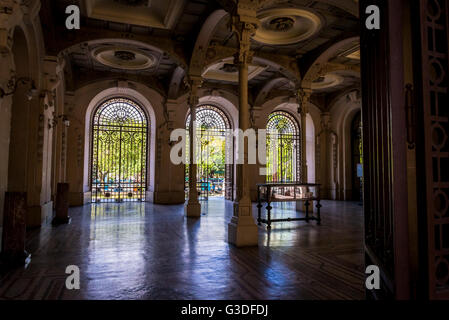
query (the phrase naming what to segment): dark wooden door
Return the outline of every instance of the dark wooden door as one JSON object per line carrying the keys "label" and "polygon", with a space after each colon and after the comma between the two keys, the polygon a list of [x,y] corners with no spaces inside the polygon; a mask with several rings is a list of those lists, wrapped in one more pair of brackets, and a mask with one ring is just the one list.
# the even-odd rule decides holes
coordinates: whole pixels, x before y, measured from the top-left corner
{"label": "dark wooden door", "polygon": [[433,299],[449,299],[449,122],[449,102],[448,91],[449,69],[448,53],[449,33],[448,23],[449,17],[448,9],[449,5],[449,0],[414,0],[413,12],[414,32],[414,75],[417,112],[417,165],[418,211],[420,266],[420,292],[422,297]]}
{"label": "dark wooden door", "polygon": [[[367,292],[369,298],[380,299],[407,299],[410,294],[407,206],[406,135],[403,67],[402,30],[402,1],[360,0],[361,34],[362,105],[364,165],[364,202],[365,224],[365,249],[367,265],[377,265],[381,271],[381,289]],[[366,8],[371,5],[377,5],[380,9],[380,18],[381,24],[379,30],[369,30],[364,26],[367,18]]]}

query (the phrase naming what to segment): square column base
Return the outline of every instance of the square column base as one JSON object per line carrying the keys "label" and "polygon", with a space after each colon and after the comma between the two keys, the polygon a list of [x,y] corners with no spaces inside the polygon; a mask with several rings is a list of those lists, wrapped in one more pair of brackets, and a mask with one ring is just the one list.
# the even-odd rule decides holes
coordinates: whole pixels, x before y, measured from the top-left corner
{"label": "square column base", "polygon": [[27,212],[26,224],[27,228],[38,228],[45,224],[50,223],[53,218],[53,201],[48,202],[48,203],[36,206],[29,206]]}
{"label": "square column base", "polygon": [[186,203],[184,207],[185,216],[188,217],[197,217],[195,218],[201,217],[201,204],[199,203]]}
{"label": "square column base", "polygon": [[[235,214],[228,225],[228,242],[238,247],[258,246],[258,228],[252,215],[252,205],[241,205],[238,203],[234,203],[234,210]],[[237,213],[239,214],[237,217]]]}

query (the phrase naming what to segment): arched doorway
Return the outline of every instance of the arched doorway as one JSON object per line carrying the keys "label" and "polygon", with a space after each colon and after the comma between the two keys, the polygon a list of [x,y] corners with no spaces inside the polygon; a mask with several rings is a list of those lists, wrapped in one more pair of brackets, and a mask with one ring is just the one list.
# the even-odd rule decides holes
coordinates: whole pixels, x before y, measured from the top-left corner
{"label": "arched doorway", "polygon": [[[230,161],[225,160],[232,156],[232,149],[226,146],[233,141],[227,141],[229,136],[228,132],[231,128],[230,121],[224,112],[220,109],[212,105],[203,105],[196,108],[196,143],[197,174],[198,188],[200,191],[200,198],[204,200],[210,197],[223,197],[228,200],[233,200],[233,167]],[[185,179],[187,189],[188,186],[188,173],[189,167],[187,164]],[[190,113],[185,124],[188,132],[190,125]],[[189,154],[189,141],[190,137],[187,137],[187,159],[190,159]]]}
{"label": "arched doorway", "polygon": [[270,114],[267,126],[267,182],[287,182],[300,181],[300,177],[301,167],[300,163],[301,159],[301,132],[297,121],[290,113],[283,111],[277,111]]}
{"label": "arched doorway", "polygon": [[145,201],[147,184],[148,140],[149,124],[146,114],[138,104],[128,98],[115,98],[106,101],[99,106],[94,114],[92,126],[92,152],[91,167],[92,203],[107,202]]}
{"label": "arched doorway", "polygon": [[352,200],[362,202],[363,200],[362,192],[363,172],[363,163],[362,140],[362,133],[361,112],[359,111],[355,116],[352,122],[351,127],[351,133],[352,171]]}

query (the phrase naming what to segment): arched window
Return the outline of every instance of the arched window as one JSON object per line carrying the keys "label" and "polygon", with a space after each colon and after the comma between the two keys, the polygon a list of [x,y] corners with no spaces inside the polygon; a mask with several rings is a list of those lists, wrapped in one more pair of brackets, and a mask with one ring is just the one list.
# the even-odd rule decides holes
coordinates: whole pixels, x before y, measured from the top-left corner
{"label": "arched window", "polygon": [[125,98],[113,98],[100,105],[94,115],[92,127],[92,155],[91,168],[92,202],[102,202],[145,201],[147,173],[148,132],[149,126],[147,118],[142,108],[133,101]]}
{"label": "arched window", "polygon": [[297,122],[290,113],[282,111],[276,111],[270,115],[267,125],[267,182],[289,182],[300,181],[300,177],[301,167],[300,163],[301,155],[300,130]]}
{"label": "arched window", "polygon": [[[210,105],[204,105],[196,108],[196,127],[197,149],[197,178],[202,197],[206,198],[213,196],[225,197],[227,199],[232,199],[233,189],[233,174],[232,165],[226,165],[226,157],[232,156],[232,148],[226,148],[226,131],[231,128],[229,120],[225,113],[217,107]],[[189,115],[186,122],[186,128],[189,130],[191,115]],[[188,188],[188,166],[186,166],[186,185]],[[189,160],[189,144],[187,141],[187,160]]]}

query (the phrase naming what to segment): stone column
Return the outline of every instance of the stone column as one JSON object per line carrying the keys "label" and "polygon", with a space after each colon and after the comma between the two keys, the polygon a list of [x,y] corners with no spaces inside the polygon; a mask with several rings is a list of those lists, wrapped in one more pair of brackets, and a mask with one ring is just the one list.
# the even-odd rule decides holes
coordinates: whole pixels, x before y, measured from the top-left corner
{"label": "stone column", "polygon": [[[18,1],[10,0],[2,0],[0,7],[0,67],[0,87],[5,91],[9,91],[8,82],[15,76],[14,65],[14,58],[11,51],[13,44],[13,35],[14,27],[19,24],[23,17],[23,12]],[[9,147],[11,126],[12,102],[12,96],[0,98],[0,150],[2,150],[0,157],[0,172],[4,173],[8,172],[9,160]],[[6,189],[8,189],[8,178],[7,174],[0,174],[0,244],[1,242],[3,215],[3,209]]]}
{"label": "stone column", "polygon": [[30,123],[29,128],[30,132],[29,147],[30,152],[28,186],[28,207],[27,227],[38,227],[53,220],[53,209],[52,188],[54,175],[52,177],[54,144],[53,141],[55,128],[62,128],[65,124],[62,117],[60,118],[56,112],[57,94],[57,89],[61,84],[64,62],[53,56],[46,56],[43,62],[43,79],[40,94],[38,98],[31,101],[30,110]]}
{"label": "stone column", "polygon": [[185,213],[187,217],[201,217],[201,205],[198,200],[197,177],[196,150],[196,129],[195,125],[196,119],[196,107],[199,103],[198,90],[201,86],[203,78],[190,76],[187,84],[190,86],[189,104],[190,110],[189,139],[189,189],[188,200],[185,206]]}
{"label": "stone column", "polygon": [[[300,183],[308,183],[308,176],[307,153],[307,123],[306,118],[309,111],[308,105],[312,91],[311,89],[306,89],[302,88],[297,91],[297,102],[299,106],[299,111],[301,119],[301,170]],[[306,209],[304,201],[300,201],[296,203],[296,209],[305,213]],[[313,205],[309,207],[309,211],[313,212]]]}
{"label": "stone column", "polygon": [[58,183],[62,183],[66,182],[66,166],[67,144],[67,139],[68,129],[70,125],[70,120],[65,110],[64,89],[64,74],[65,60],[60,60],[56,57],[46,57],[45,68],[45,74],[51,74],[52,76],[46,76],[45,78],[47,82],[46,86],[50,87],[54,86],[54,92],[55,96],[54,103],[54,114],[52,122],[53,128],[53,144],[52,148],[53,152],[52,163],[52,200],[56,200]]}
{"label": "stone column", "polygon": [[301,121],[301,179],[300,179],[302,183],[308,183],[308,176],[307,153],[307,125],[306,118],[309,111],[308,105],[312,91],[309,89],[299,89],[297,96],[298,104],[300,109]]}
{"label": "stone column", "polygon": [[[246,141],[243,146],[238,146],[238,148],[244,148],[244,159],[238,159],[237,170],[237,198],[234,204],[234,210],[232,219],[228,226],[228,241],[233,244],[239,247],[244,246],[258,246],[258,229],[252,215],[252,204],[250,196],[248,157],[248,146]],[[252,55],[250,48],[251,44],[250,40],[259,24],[259,22],[256,17],[256,8],[249,10],[248,1],[239,1],[237,11],[237,15],[233,17],[233,29],[239,39],[239,51],[235,57],[235,64],[238,65],[239,73],[239,127],[244,133],[249,127],[248,84],[248,66],[251,61]]]}
{"label": "stone column", "polygon": [[332,132],[330,127],[331,125],[331,120],[330,113],[325,112],[321,114],[321,130],[317,137],[317,180],[321,185],[321,198],[326,199],[330,198],[330,163],[331,161],[330,156],[331,136]]}

